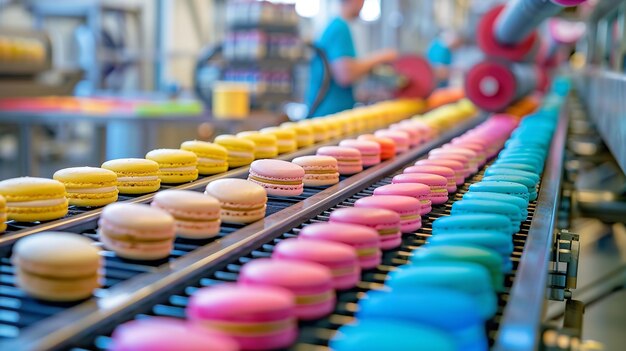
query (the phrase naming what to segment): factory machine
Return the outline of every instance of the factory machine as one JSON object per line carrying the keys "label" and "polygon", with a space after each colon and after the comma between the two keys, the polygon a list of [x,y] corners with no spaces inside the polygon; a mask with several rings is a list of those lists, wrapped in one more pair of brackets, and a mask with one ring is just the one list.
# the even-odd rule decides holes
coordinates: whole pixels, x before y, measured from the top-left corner
{"label": "factory machine", "polygon": [[[98,241],[96,230],[101,209],[71,208],[67,217],[56,221],[29,225],[9,222],[7,231],[0,238],[0,350],[95,350],[107,348],[113,328],[128,320],[158,316],[184,318],[189,297],[197,288],[236,281],[242,265],[255,258],[269,257],[275,245],[286,238],[297,237],[300,229],[309,224],[328,221],[330,212],[337,208],[352,206],[357,199],[372,194],[374,187],[390,183],[392,177],[436,148],[478,125],[488,117],[486,112],[481,113],[449,126],[433,139],[355,175],[342,177],[339,183],[326,189],[306,188],[301,196],[285,198],[269,196],[265,219],[248,225],[222,224],[220,235],[213,240],[194,241],[178,238],[168,259],[156,262],[140,262],[124,260],[105,250],[105,285],[88,301],[69,304],[48,304],[28,297],[14,285],[14,268],[10,260],[13,245],[20,239],[44,231],[63,231],[77,233]],[[505,277],[505,290],[498,295],[498,311],[486,326],[490,347],[496,350],[570,349],[581,336],[582,303],[571,299],[571,289],[575,288],[578,253],[578,236],[562,227],[569,212],[563,205],[562,185],[565,146],[570,116],[583,113],[586,102],[572,91],[558,112],[558,120],[540,183],[537,200],[530,203],[527,218],[514,236],[513,271]],[[368,291],[380,289],[389,272],[406,263],[412,251],[423,245],[431,234],[433,221],[450,214],[452,204],[461,199],[471,185],[481,180],[490,160],[453,193],[445,204],[433,206],[433,211],[423,218],[422,228],[402,238],[402,246],[384,253],[383,263],[374,269],[364,271],[356,288],[338,292],[335,310],[329,317],[299,324],[299,335],[293,350],[325,350],[336,329],[354,320],[356,304]],[[563,5],[572,5],[576,1],[513,1],[487,14],[481,35],[489,50],[500,53],[501,41],[511,47],[522,41],[524,48],[530,47],[528,38],[536,39],[535,27]],[[499,60],[487,63],[503,68],[504,75],[482,76],[474,71],[486,72],[480,67],[467,74],[467,95],[478,106],[488,111],[519,107],[515,102],[537,89],[536,76],[530,78],[532,85],[522,81],[529,77],[518,65],[536,68],[529,64],[510,63]],[[247,178],[249,167],[241,167],[174,187],[162,186],[161,190],[175,188],[202,192],[208,183],[221,178]],[[545,326],[542,322],[547,299],[566,300],[566,316],[562,326]],[[335,145],[350,134],[279,156],[282,161],[313,154],[322,146]],[[149,203],[154,194],[133,197],[120,195],[118,202]],[[528,52],[519,49],[512,55],[502,53],[506,59],[518,60]],[[533,2],[536,7],[520,9]],[[500,94],[499,88],[513,89]]]}

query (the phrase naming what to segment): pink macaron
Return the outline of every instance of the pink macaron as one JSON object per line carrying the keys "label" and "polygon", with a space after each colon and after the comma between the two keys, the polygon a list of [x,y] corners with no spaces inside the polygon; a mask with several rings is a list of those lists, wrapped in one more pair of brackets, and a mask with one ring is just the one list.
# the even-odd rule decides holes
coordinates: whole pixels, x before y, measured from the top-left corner
{"label": "pink macaron", "polygon": [[348,207],[350,208],[341,208],[334,211],[330,214],[330,223],[346,223],[366,226],[374,229],[379,233],[380,241],[380,246],[382,250],[392,249],[400,246],[401,242],[400,217],[396,212],[383,209],[373,209]]}
{"label": "pink macaron", "polygon": [[445,144],[441,147],[446,148],[460,148],[469,150],[473,151],[476,155],[476,159],[480,168],[485,164],[487,159],[487,155],[484,147],[480,144],[469,141],[457,141],[459,142]]}
{"label": "pink macaron", "polygon": [[361,268],[356,250],[351,246],[337,242],[327,241],[299,240],[294,238],[284,240],[277,244],[271,257],[277,260],[298,260],[314,262],[328,267],[333,277],[333,285],[336,289],[341,290],[353,288],[359,280],[361,273]]}
{"label": "pink macaron", "polygon": [[323,240],[343,243],[351,246],[356,250],[362,270],[377,267],[381,262],[382,253],[380,247],[380,237],[378,232],[373,228],[361,225],[340,223],[333,223],[327,222],[325,223],[316,223],[305,226],[299,233],[298,239],[311,240]]}
{"label": "pink macaron", "polygon": [[381,163],[381,147],[377,142],[371,141],[351,139],[345,139],[340,142],[339,146],[343,147],[347,147],[354,148],[360,151],[363,166],[372,166]]}
{"label": "pink macaron", "polygon": [[212,330],[218,330],[232,337],[239,345],[242,350],[270,350],[290,347],[295,342],[298,332],[297,325],[295,297],[290,291],[280,287],[260,286],[247,286],[239,284],[223,284],[216,286],[199,289],[190,297],[186,312],[187,318],[192,324]]}
{"label": "pink macaron", "polygon": [[197,351],[238,351],[239,347],[236,341],[223,333],[206,328],[202,328],[182,320],[164,317],[154,317],[146,319],[135,320],[118,325],[112,335],[110,344],[107,349],[113,351],[176,351],[180,350]]}
{"label": "pink macaron", "polygon": [[417,183],[426,185],[430,187],[430,197],[432,204],[437,205],[446,203],[448,199],[447,183],[447,179],[441,176],[430,174],[421,174],[416,173],[412,174],[401,174],[397,175],[392,178],[392,183],[396,184],[399,183]]}
{"label": "pink macaron", "polygon": [[408,174],[412,173],[423,174],[432,174],[441,176],[447,178],[447,187],[448,193],[456,192],[457,188],[456,183],[456,173],[451,169],[447,167],[440,166],[420,165],[414,165],[416,166],[411,166],[404,169],[403,173]]}
{"label": "pink macaron", "polygon": [[394,195],[376,195],[362,198],[355,202],[355,207],[360,208],[380,208],[394,211],[400,215],[400,221],[401,231],[404,233],[411,233],[421,228],[421,202],[413,197]]}
{"label": "pink macaron", "polygon": [[296,306],[295,311],[297,317],[302,320],[310,320],[323,317],[331,313],[335,306],[335,295],[332,272],[325,266],[314,262],[265,259],[255,259],[245,264],[240,271],[238,282],[243,285],[264,286],[276,286],[284,288],[294,293]]}
{"label": "pink macaron", "polygon": [[333,276],[334,289],[343,290],[353,288],[359,280],[361,271],[356,250],[352,247],[348,245],[336,242],[325,241],[299,240],[294,238],[284,240],[277,244],[273,251],[272,258],[279,260],[300,260],[313,262],[321,264],[329,268]]}
{"label": "pink macaron", "polygon": [[420,215],[427,215],[432,209],[430,197],[430,187],[426,185],[417,183],[399,183],[397,184],[389,184],[375,188],[373,194],[376,195],[396,195],[413,197],[420,201],[421,207]]}
{"label": "pink macaron", "polygon": [[408,133],[403,131],[395,130],[390,130],[386,129],[384,130],[380,130],[376,131],[374,135],[381,138],[388,138],[393,140],[396,145],[396,153],[402,153],[408,151],[410,144],[410,137]]}
{"label": "pink macaron", "polygon": [[472,162],[471,158],[462,154],[458,153],[451,149],[437,148],[439,149],[434,149],[429,152],[428,159],[447,159],[457,161],[463,163],[466,172],[465,178],[469,177],[469,176],[478,172],[478,165]]}
{"label": "pink macaron", "polygon": [[444,167],[452,169],[455,173],[455,178],[457,187],[464,184],[465,178],[465,174],[466,170],[461,162],[456,161],[447,159],[423,159],[416,162],[415,165],[422,166],[437,166]]}
{"label": "pink macaron", "polygon": [[338,146],[325,146],[317,149],[317,155],[324,156],[329,156],[335,158],[338,163],[338,167],[340,175],[350,175],[358,173],[363,170],[363,165],[360,151],[354,148]]}
{"label": "pink macaron", "polygon": [[482,161],[480,156],[475,152],[469,149],[461,147],[449,145],[448,146],[436,149],[431,150],[428,155],[443,152],[439,150],[449,150],[458,154],[460,154],[469,158],[471,166],[477,169]]}
{"label": "pink macaron", "polygon": [[252,162],[250,166],[248,180],[262,186],[266,191],[268,195],[283,196],[297,196],[302,194],[304,188],[303,181],[305,174],[304,169],[298,165],[287,161],[270,159],[263,159]]}
{"label": "pink macaron", "polygon": [[305,173],[303,181],[305,186],[310,187],[324,187],[336,184],[339,182],[339,174],[338,163],[335,158],[328,156],[323,156],[312,155],[308,156],[304,156],[293,159],[292,162],[300,166],[304,169]]}
{"label": "pink macaron", "polygon": [[419,130],[417,128],[413,128],[411,125],[405,124],[393,124],[388,128],[391,130],[395,130],[402,131],[407,133],[409,137],[409,144],[411,147],[416,146],[422,143],[422,137]]}

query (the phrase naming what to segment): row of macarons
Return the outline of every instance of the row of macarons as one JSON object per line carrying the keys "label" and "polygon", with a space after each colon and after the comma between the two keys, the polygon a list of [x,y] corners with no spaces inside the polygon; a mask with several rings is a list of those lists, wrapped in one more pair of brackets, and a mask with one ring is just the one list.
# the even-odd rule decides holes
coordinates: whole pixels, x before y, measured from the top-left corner
{"label": "row of macarons", "polygon": [[[365,121],[376,121],[376,125],[383,122],[396,121],[416,111],[419,107],[416,102],[402,101],[386,102],[336,115],[296,124],[292,123],[278,127],[268,128],[259,132],[242,132],[238,136],[226,135],[218,136],[214,143],[198,141],[183,142],[180,149],[160,149],[149,152],[144,159],[120,159],[107,161],[100,168],[90,167],[76,167],[57,171],[53,178],[58,181],[43,178],[25,177],[11,179],[0,182],[0,200],[0,233],[6,228],[6,219],[27,222],[54,220],[65,216],[68,205],[87,207],[103,206],[116,201],[119,194],[143,194],[157,191],[162,183],[179,184],[197,179],[198,174],[207,175],[221,173],[231,168],[250,164],[256,158],[271,158],[280,153],[298,149],[297,140],[318,126],[326,131],[317,141],[370,127]],[[466,118],[476,112],[472,104],[464,100],[451,106],[439,107],[449,112],[443,114],[436,109],[424,115],[392,125],[389,131],[379,131],[377,136],[363,136],[364,139],[379,141],[385,157],[392,157],[394,153],[404,151],[406,147],[403,143],[396,148],[394,141],[384,136],[389,134],[410,140],[406,145],[418,143],[433,136],[450,123]],[[290,145],[289,150],[277,148],[280,143]],[[258,151],[266,154],[256,155]]]}
{"label": "row of macarons", "polygon": [[[137,337],[153,326],[164,328],[170,324],[182,333],[205,333],[207,326],[211,331],[207,334],[214,338],[216,332],[229,335],[242,349],[261,350],[289,347],[297,336],[297,320],[317,319],[332,313],[335,307],[335,290],[352,289],[358,284],[361,271],[374,268],[381,264],[382,251],[400,246],[402,232],[411,233],[420,228],[420,216],[430,212],[432,203],[439,204],[447,202],[448,191],[455,192],[457,184],[476,171],[503,143],[515,122],[505,116],[497,116],[472,131],[473,137],[466,135],[455,140],[453,146],[431,151],[430,159],[419,161],[394,178],[391,184],[376,188],[371,196],[358,199],[353,207],[341,208],[331,212],[328,223],[315,223],[306,226],[298,232],[297,238],[285,239],[276,245],[271,258],[254,260],[245,264],[239,272],[238,284],[227,284],[198,290],[190,299],[187,309],[188,324],[185,330],[181,321],[162,318],[133,321],[118,327],[113,335],[112,349],[123,349],[129,343],[137,343]],[[383,290],[371,293],[359,305],[360,326],[372,324],[364,334],[372,333],[386,340],[392,340],[386,334],[390,329],[404,332],[408,330],[424,337],[421,341],[426,349],[461,349],[470,344],[476,349],[487,349],[482,325],[488,316],[476,313],[475,301],[461,293],[435,286],[420,290],[435,301],[449,298],[454,301],[444,306],[430,305],[413,308],[415,295],[400,296],[400,301]],[[366,345],[360,332],[356,337],[340,337],[332,343],[338,349],[357,349]],[[388,322],[402,314],[400,303],[408,303],[408,310],[417,310],[412,319],[430,322],[416,325]],[[494,146],[480,141],[483,134],[491,134],[498,145]],[[430,164],[426,161],[449,161],[453,168]],[[459,311],[464,313],[462,323],[454,322],[452,316]],[[461,143],[479,148],[480,152],[461,147]],[[453,344],[454,333],[464,337],[457,344]],[[459,159],[445,159],[456,155],[464,155]],[[479,274],[484,272],[482,266],[476,264]],[[247,301],[244,307],[231,307],[241,305],[240,301]],[[437,261],[436,256],[423,259]],[[451,318],[441,318],[441,312]],[[379,316],[387,320],[378,323]],[[381,345],[380,339],[374,345]]]}
{"label": "row of macarons", "polygon": [[[320,148],[317,153],[330,155],[305,156],[292,162],[270,159],[254,161],[251,166],[248,180],[229,178],[220,179],[210,182],[203,193],[183,190],[167,190],[156,193],[150,205],[118,203],[106,205],[99,218],[98,234],[103,246],[123,258],[137,260],[155,260],[169,257],[176,235],[190,239],[207,239],[215,236],[219,233],[221,221],[245,224],[264,218],[268,195],[285,196],[297,195],[302,192],[303,185],[324,186],[338,182],[339,173],[350,174],[360,171],[363,163],[370,165],[380,162],[381,150],[391,151],[390,156],[399,148],[402,152],[410,146],[407,136],[398,133],[388,143],[384,140],[380,143],[350,140],[352,148],[345,146]],[[377,190],[379,195],[412,195],[387,198],[386,205],[397,212],[383,212],[378,218],[372,210],[365,210],[356,216],[366,221],[376,218],[388,227],[380,229],[380,246],[384,249],[396,247],[400,244],[400,230],[408,232],[418,229],[421,222],[420,215],[425,214],[430,210],[431,197],[435,203],[447,202],[449,180],[434,173],[438,172],[446,176],[457,175],[450,168],[426,165],[421,160],[411,171],[415,179],[398,179],[398,183],[419,181],[423,184],[394,184]],[[53,272],[33,270],[32,265],[23,265],[24,259],[14,259],[18,276],[17,283],[24,291],[40,299],[58,301],[78,300],[88,297],[100,284],[98,272],[102,273],[100,265],[96,263],[98,254],[82,255],[86,261],[80,267],[91,267],[90,281],[79,284],[75,283],[85,278],[84,270],[78,270],[74,273],[61,270],[60,276]],[[477,169],[473,159],[484,159],[484,155],[460,147],[462,140],[458,139],[448,147],[431,151],[432,162],[441,162],[465,173]],[[71,243],[55,245],[47,242],[51,240],[51,236],[44,233],[20,240],[15,249],[16,256],[28,250],[19,248],[43,241],[45,247],[73,247]],[[466,151],[472,158],[464,156],[463,163],[445,159],[462,151]],[[370,204],[367,199],[362,199],[357,206],[369,208],[382,206],[375,200]],[[28,281],[34,277],[46,277],[48,285],[39,282],[34,285]],[[343,154],[353,155],[357,158],[342,167]],[[367,249],[379,257],[381,248],[376,245]],[[61,282],[72,289],[60,289],[56,286]],[[364,150],[369,158],[363,159],[359,150]],[[415,212],[407,217],[405,213],[407,208]],[[38,253],[37,257],[56,256]],[[66,240],[66,236],[58,236],[58,240]],[[452,187],[457,179],[452,177]],[[321,180],[319,176],[331,176]]]}

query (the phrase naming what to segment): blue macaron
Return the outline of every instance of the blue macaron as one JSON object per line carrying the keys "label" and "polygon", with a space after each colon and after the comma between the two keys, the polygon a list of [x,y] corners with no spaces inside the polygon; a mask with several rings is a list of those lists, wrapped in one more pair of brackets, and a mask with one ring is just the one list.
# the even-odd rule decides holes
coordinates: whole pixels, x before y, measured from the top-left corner
{"label": "blue macaron", "polygon": [[[359,301],[359,309],[356,315],[357,320],[364,321],[379,319],[387,319],[430,326],[444,331],[452,336],[460,350],[483,351],[488,350],[488,343],[484,327],[485,319],[481,316],[479,307],[471,296],[462,292],[448,289],[425,287],[413,292],[406,290],[388,292],[378,291],[369,292],[366,297]],[[416,297],[425,303],[416,303]]]}
{"label": "blue macaron", "polygon": [[522,184],[510,182],[481,181],[473,184],[469,186],[469,191],[476,192],[490,192],[501,193],[516,196],[522,198],[528,205],[529,198],[528,188]]}
{"label": "blue macaron", "polygon": [[511,175],[522,176],[532,180],[534,184],[539,184],[540,179],[539,175],[534,173],[512,168],[509,168],[505,166],[495,166],[493,165],[486,169],[484,175],[485,177],[489,176],[502,175]]}
{"label": "blue macaron", "polygon": [[536,167],[530,164],[524,163],[520,163],[516,161],[509,161],[505,159],[498,159],[492,164],[495,165],[503,165],[510,168],[522,170],[529,172],[531,172],[538,175],[540,170]]}
{"label": "blue macaron", "polygon": [[496,214],[473,214],[469,215],[458,215],[441,217],[432,222],[432,228],[433,236],[441,233],[462,231],[467,232],[493,232],[510,236],[510,221],[508,217]]}
{"label": "blue macaron", "polygon": [[489,271],[493,286],[496,291],[504,291],[504,272],[502,271],[503,261],[500,255],[494,251],[483,247],[464,245],[447,245],[445,246],[429,246],[415,250],[410,259],[411,264],[418,264],[426,262],[438,261],[469,262],[477,263],[482,265]]}
{"label": "blue macaron", "polygon": [[456,351],[461,350],[452,336],[439,329],[426,325],[396,321],[392,319],[370,319],[342,326],[330,341],[329,348],[335,351],[370,351],[393,350],[428,351],[436,350],[445,351]]}
{"label": "blue macaron", "polygon": [[528,215],[528,211],[526,202],[522,199],[518,197],[511,195],[497,193],[481,192],[473,192],[469,191],[463,195],[463,200],[481,200],[498,201],[504,203],[512,204],[518,207],[522,215],[522,219],[525,221]]}
{"label": "blue macaron", "polygon": [[428,239],[427,246],[469,245],[483,247],[494,251],[498,253],[502,259],[502,271],[509,273],[512,269],[511,255],[513,251],[513,244],[510,236],[491,232],[460,232],[450,232],[443,234],[433,235]]}
{"label": "blue macaron", "polygon": [[527,187],[529,194],[529,201],[535,201],[537,198],[537,184],[530,178],[518,175],[494,175],[488,176],[483,178],[482,181],[508,182],[512,182],[521,184]]}
{"label": "blue macaron", "polygon": [[520,225],[523,220],[522,213],[517,206],[511,204],[507,204],[496,201],[488,200],[461,200],[453,203],[451,211],[451,217],[458,215],[483,214],[497,214],[506,216],[510,221],[510,235],[514,234],[520,231]]}
{"label": "blue macaron", "polygon": [[418,293],[422,289],[427,287],[451,289],[465,293],[472,297],[479,308],[481,317],[488,320],[497,312],[497,299],[488,270],[484,266],[472,262],[432,261],[416,265],[405,265],[389,273],[386,283],[393,292],[407,291],[411,293]]}

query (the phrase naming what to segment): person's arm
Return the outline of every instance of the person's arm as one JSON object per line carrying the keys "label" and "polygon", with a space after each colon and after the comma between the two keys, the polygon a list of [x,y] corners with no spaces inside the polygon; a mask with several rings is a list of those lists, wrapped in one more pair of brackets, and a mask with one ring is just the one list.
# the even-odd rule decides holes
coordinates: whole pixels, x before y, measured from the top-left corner
{"label": "person's arm", "polygon": [[333,61],[331,64],[331,68],[334,79],[341,86],[346,87],[351,85],[369,73],[375,66],[395,60],[398,56],[395,50],[382,50],[364,58],[342,57]]}

